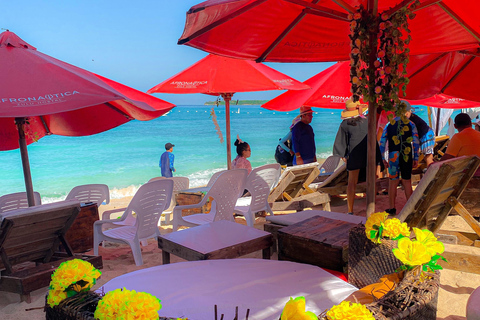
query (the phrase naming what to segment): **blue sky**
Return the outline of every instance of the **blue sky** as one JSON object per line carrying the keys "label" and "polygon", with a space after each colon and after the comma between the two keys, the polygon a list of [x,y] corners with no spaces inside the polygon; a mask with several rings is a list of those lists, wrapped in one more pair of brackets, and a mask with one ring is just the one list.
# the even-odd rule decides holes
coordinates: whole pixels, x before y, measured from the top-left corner
{"label": "blue sky", "polygon": [[[207,55],[207,53],[184,45],[177,45],[177,41],[183,31],[186,13],[191,6],[198,4],[202,0],[120,0],[116,1],[98,0],[0,0],[1,15],[0,28],[10,30],[43,53],[145,92],[152,87],[186,68]],[[303,64],[267,63],[267,65],[300,81],[304,81],[328,67],[332,63],[313,63]],[[201,104],[215,98],[200,94],[155,94],[155,96],[178,105]],[[265,91],[267,92],[236,93],[234,99],[271,99],[284,91]]]}

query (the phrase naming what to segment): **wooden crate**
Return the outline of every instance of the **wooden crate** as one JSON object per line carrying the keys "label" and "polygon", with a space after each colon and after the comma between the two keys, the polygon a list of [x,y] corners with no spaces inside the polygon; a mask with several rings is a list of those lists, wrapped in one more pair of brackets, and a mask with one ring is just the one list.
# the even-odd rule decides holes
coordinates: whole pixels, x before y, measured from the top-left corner
{"label": "wooden crate", "polygon": [[93,248],[93,225],[95,221],[99,220],[98,208],[95,203],[89,203],[87,204],[81,204],[81,208],[79,213],[72,225],[66,233],[65,237],[67,241],[70,245],[74,253],[83,253],[88,251]]}
{"label": "wooden crate", "polygon": [[316,216],[295,224],[282,228],[278,230],[278,259],[310,264],[329,269],[347,273],[348,251],[348,243],[349,231],[357,224]]}

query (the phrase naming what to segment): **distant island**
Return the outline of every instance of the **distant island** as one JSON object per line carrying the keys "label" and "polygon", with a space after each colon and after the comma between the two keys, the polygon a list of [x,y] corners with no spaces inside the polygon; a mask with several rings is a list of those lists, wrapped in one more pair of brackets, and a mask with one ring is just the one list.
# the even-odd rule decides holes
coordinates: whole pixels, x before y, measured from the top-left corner
{"label": "distant island", "polygon": [[[270,100],[231,100],[230,103],[231,107],[233,105],[261,105],[269,101]],[[217,102],[215,101],[208,101],[203,104],[205,105],[216,105]],[[219,100],[219,105],[225,105],[225,103],[222,99],[220,102]]]}

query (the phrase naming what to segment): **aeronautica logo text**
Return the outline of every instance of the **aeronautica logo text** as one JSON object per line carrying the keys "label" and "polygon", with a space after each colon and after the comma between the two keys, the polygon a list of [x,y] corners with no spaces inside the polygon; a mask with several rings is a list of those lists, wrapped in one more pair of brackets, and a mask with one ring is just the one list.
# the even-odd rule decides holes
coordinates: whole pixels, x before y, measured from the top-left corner
{"label": "aeronautica logo text", "polygon": [[7,98],[1,98],[0,101],[2,103],[9,103],[16,104],[16,106],[28,106],[44,104],[58,103],[66,100],[64,99],[75,94],[80,94],[79,91],[74,90],[72,91],[68,91],[60,93],[47,94],[38,96],[27,97]]}

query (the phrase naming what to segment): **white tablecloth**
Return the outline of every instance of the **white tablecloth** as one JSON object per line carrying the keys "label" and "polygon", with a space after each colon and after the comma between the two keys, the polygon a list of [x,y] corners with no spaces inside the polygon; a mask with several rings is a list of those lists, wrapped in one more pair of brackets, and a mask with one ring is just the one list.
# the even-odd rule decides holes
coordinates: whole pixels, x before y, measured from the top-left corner
{"label": "white tablecloth", "polygon": [[254,259],[233,259],[231,260],[214,260],[183,262],[149,268],[137,271],[114,278],[103,286],[105,292],[124,287],[130,290],[142,291],[150,293],[160,299],[163,307],[159,312],[160,316],[181,317],[187,317],[192,320],[207,320],[214,319],[214,304],[218,306],[218,319],[221,313],[225,314],[224,319],[234,319],[235,307],[239,306],[239,319],[245,319],[246,310],[250,309],[249,320],[278,320],[282,310],[289,297],[305,296],[307,304],[307,310],[319,314],[325,309],[339,303],[357,289],[353,286],[315,266],[285,261]]}

